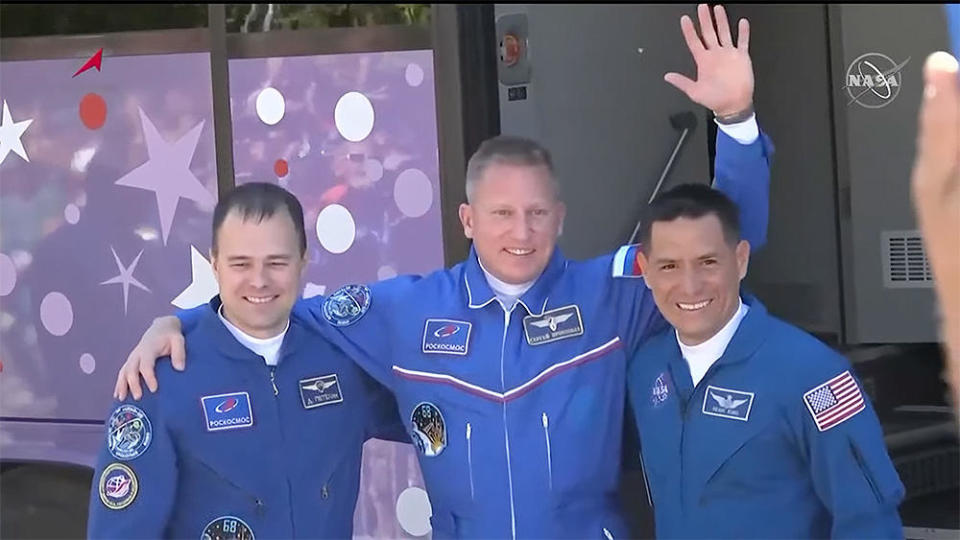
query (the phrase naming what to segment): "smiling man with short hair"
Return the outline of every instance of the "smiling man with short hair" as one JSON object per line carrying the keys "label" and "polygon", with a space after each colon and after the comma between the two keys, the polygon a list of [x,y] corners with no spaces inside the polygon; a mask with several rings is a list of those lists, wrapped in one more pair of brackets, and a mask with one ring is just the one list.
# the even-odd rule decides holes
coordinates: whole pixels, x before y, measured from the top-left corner
{"label": "smiling man with short hair", "polygon": [[655,511],[657,538],[898,538],[903,534],[897,508],[905,492],[888,455],[878,419],[846,359],[803,331],[770,315],[756,298],[741,293],[740,284],[747,272],[751,245],[741,237],[736,205],[722,193],[702,185],[687,184],[667,191],[654,200],[641,232],[644,278],[661,313],[673,327],[651,338],[636,353],[628,368],[628,394],[640,434],[643,460]]}
{"label": "smiling man with short hair", "polygon": [[158,376],[167,388],[164,393],[149,396],[139,403],[118,401],[108,419],[105,445],[99,457],[91,493],[88,533],[91,538],[287,538],[350,537],[358,492],[362,444],[371,436],[407,440],[393,397],[318,333],[289,315],[299,293],[306,251],[302,209],[295,196],[276,185],[252,182],[236,188],[219,201],[214,211],[211,259],[220,292],[184,337],[190,370],[176,375],[168,362],[158,368]]}

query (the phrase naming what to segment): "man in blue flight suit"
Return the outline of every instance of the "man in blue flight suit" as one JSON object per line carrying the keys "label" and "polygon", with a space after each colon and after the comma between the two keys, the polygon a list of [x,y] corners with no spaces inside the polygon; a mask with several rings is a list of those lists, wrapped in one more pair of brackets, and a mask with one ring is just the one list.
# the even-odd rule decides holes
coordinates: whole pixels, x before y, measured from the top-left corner
{"label": "man in blue flight suit", "polygon": [[408,440],[393,397],[326,340],[289,314],[298,295],[306,248],[301,205],[294,196],[276,185],[255,183],[240,186],[221,200],[214,210],[212,264],[221,291],[184,337],[192,369],[177,376],[166,362],[157,373],[168,391],[149,396],[139,403],[117,401],[108,419],[105,445],[99,457],[92,487],[88,531],[91,538],[350,538],[353,513],[358,494],[362,443],[373,436]]}
{"label": "man in blue flight suit", "polygon": [[[485,142],[469,161],[466,178],[468,202],[460,207],[461,222],[473,245],[467,261],[421,278],[405,276],[367,286],[350,284],[325,299],[317,297],[296,304],[293,317],[314,325],[394,393],[420,455],[420,465],[431,501],[433,537],[489,538],[493,537],[612,538],[627,535],[617,500],[625,403],[625,364],[647,335],[666,327],[635,265],[636,245],[585,262],[569,261],[555,248],[566,208],[559,199],[549,153],[531,140],[500,136]],[[734,46],[723,7],[716,7],[717,31],[706,4],[699,7],[703,42],[689,17],[681,18],[681,28],[699,69],[697,82],[673,73],[665,77],[698,103],[716,112],[719,126],[715,185],[742,203],[745,228],[752,243],[763,243],[767,221],[770,144],[759,132],[752,112],[753,74],[747,47],[747,22],[741,20],[738,43]],[[117,392],[140,395],[139,378],[141,371],[153,391],[152,366],[157,356],[170,353],[178,366],[180,321],[173,317],[156,320],[119,374]],[[179,313],[188,328],[205,309]]]}
{"label": "man in blue flight suit", "polygon": [[897,509],[905,491],[887,453],[880,424],[848,361],[807,333],[768,314],[759,300],[738,291],[746,272],[751,245],[740,237],[736,206],[724,194],[701,185],[680,185],[654,200],[641,234],[643,275],[663,316],[674,326],[647,341],[628,366],[628,395],[640,434],[643,460],[655,509],[657,538],[850,538],[903,537]]}

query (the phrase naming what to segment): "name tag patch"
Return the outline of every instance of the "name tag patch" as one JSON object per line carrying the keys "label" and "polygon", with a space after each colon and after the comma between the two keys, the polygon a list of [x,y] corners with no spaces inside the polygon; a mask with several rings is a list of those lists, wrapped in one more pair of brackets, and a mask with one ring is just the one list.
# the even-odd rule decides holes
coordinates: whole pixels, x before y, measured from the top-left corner
{"label": "name tag patch", "polygon": [[254,424],[250,399],[248,392],[236,392],[232,393],[207,396],[200,398],[205,418],[207,432],[250,427]]}
{"label": "name tag patch", "polygon": [[342,402],[343,399],[336,373],[322,376],[299,380],[299,386],[302,403],[305,409],[309,409]]}
{"label": "name tag patch", "polygon": [[540,345],[563,339],[579,336],[583,334],[583,325],[578,305],[570,305],[545,312],[539,316],[528,315],[523,320],[525,335],[529,345]]}
{"label": "name tag patch", "polygon": [[469,339],[472,327],[470,322],[445,319],[426,319],[422,344],[422,352],[427,353],[466,355],[468,351]]}
{"label": "name tag patch", "polygon": [[755,393],[716,387],[709,384],[706,389],[702,410],[704,414],[743,421],[748,421]]}

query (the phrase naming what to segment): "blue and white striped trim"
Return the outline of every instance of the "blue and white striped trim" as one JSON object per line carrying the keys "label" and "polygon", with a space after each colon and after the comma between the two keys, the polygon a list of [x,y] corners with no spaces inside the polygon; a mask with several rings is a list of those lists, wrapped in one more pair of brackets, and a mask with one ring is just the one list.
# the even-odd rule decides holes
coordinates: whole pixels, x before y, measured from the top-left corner
{"label": "blue and white striped trim", "polygon": [[643,278],[642,274],[636,262],[640,246],[638,243],[633,245],[626,245],[619,248],[615,255],[613,260],[612,275],[615,278]]}

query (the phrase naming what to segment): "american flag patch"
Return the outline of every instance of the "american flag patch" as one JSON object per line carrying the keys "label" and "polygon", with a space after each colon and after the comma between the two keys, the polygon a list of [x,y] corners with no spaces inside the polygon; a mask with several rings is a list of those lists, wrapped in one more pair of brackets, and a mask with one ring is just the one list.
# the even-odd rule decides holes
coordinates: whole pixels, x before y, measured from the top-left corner
{"label": "american flag patch", "polygon": [[622,246],[617,252],[614,257],[612,277],[642,277],[642,269],[637,256],[640,249],[640,244]]}
{"label": "american flag patch", "polygon": [[816,424],[819,431],[823,432],[837,425],[854,416],[865,408],[863,396],[856,382],[849,371],[845,372],[805,393],[803,397],[805,403]]}

